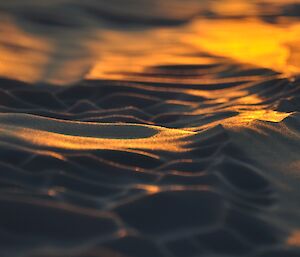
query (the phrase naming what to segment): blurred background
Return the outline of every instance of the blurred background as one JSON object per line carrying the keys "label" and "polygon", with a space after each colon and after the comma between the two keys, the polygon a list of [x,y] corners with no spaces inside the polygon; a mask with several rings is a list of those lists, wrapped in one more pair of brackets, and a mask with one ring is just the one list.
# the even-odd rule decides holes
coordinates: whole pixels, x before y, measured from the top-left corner
{"label": "blurred background", "polygon": [[[211,61],[203,57],[203,53],[230,58],[242,62],[268,68],[291,75],[299,72],[299,42],[300,27],[299,23],[300,1],[282,0],[169,0],[162,1],[156,0],[88,0],[84,1],[74,0],[14,0],[0,2],[0,76],[36,84],[47,83],[58,85],[68,85],[85,78],[138,79],[137,75],[158,65],[167,65],[179,63],[203,63]],[[148,77],[143,75],[143,79],[152,79]]]}

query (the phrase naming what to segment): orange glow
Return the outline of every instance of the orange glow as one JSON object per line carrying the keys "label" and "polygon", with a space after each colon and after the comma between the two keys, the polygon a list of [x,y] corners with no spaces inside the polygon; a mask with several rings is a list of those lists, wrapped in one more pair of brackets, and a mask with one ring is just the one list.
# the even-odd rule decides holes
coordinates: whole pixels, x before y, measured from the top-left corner
{"label": "orange glow", "polygon": [[225,120],[225,125],[240,125],[249,123],[256,120],[266,121],[273,122],[279,122],[281,121],[290,115],[291,114],[268,110],[251,110],[253,111],[248,111],[242,112],[237,116],[236,117]]}
{"label": "orange glow", "polygon": [[41,80],[48,61],[51,49],[51,42],[48,41],[40,37],[32,35],[23,31],[15,25],[13,21],[6,16],[0,18],[0,34],[6,37],[1,36],[0,41],[0,75],[6,77],[29,82],[36,82]]}
{"label": "orange glow", "polygon": [[[93,64],[92,68],[86,76],[87,79],[101,79],[105,78],[112,79],[138,80],[142,79],[137,74],[143,72],[148,68],[158,65],[189,64],[212,64],[212,59],[199,56],[193,56],[193,50],[188,48],[180,40],[182,33],[181,29],[160,29],[162,28],[146,31],[128,32],[124,33],[103,31],[102,36],[103,44],[95,51],[101,51],[101,57]],[[143,81],[151,80],[153,83],[156,79],[152,76],[151,78],[147,77],[142,77]],[[158,81],[171,81],[167,78],[158,78]],[[188,82],[186,78],[184,82]]]}
{"label": "orange glow", "polygon": [[300,245],[300,231],[298,230],[297,230],[292,233],[291,234],[288,238],[286,244],[287,242],[287,245],[294,247],[299,247]]}
{"label": "orange glow", "polygon": [[258,12],[255,0],[250,1],[236,0],[226,0],[224,1],[217,1],[212,3],[212,10],[217,13],[224,16],[229,15],[240,15],[244,13],[248,15],[256,15]]}
{"label": "orange glow", "polygon": [[[66,30],[49,36],[42,33],[25,31],[10,17],[1,14],[0,27],[0,32],[7,36],[0,39],[0,76],[31,82],[46,82],[58,84],[68,84],[83,78],[92,79],[122,79],[139,81],[162,82],[201,83],[212,79],[209,74],[193,77],[178,78],[146,76],[141,77],[141,73],[156,65],[189,64],[213,64],[216,60],[202,56],[198,53],[207,53],[217,56],[222,56],[238,62],[272,69],[288,76],[298,74],[300,70],[299,53],[300,23],[295,21],[280,18],[276,24],[267,23],[256,17],[262,12],[257,9],[257,3],[262,1],[226,0],[222,1],[212,1],[207,5],[211,10],[220,15],[220,19],[213,19],[199,18],[183,26],[172,28],[157,28],[132,31],[110,30],[100,26],[89,31]],[[262,2],[272,3],[266,12],[276,13],[276,6],[284,1],[266,1]],[[232,19],[227,18],[244,13],[246,18]]]}
{"label": "orange glow", "polygon": [[299,45],[300,29],[300,23],[285,25],[276,25],[268,24],[256,19],[248,19],[248,20],[198,21],[191,25],[193,33],[185,38],[187,41],[207,52],[233,59],[239,62],[248,63],[261,67],[269,68],[289,75],[299,73],[300,69],[299,59],[295,57],[299,55],[299,48],[295,46]]}
{"label": "orange glow", "polygon": [[147,191],[148,194],[155,194],[161,191],[160,187],[155,185],[150,185],[140,184],[136,186],[137,189],[141,189]]}

